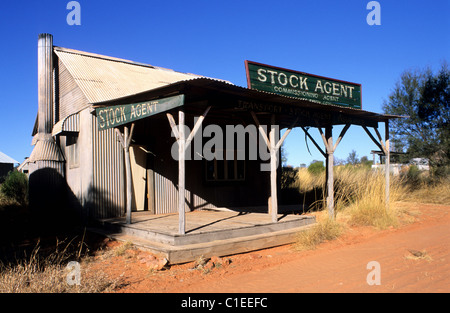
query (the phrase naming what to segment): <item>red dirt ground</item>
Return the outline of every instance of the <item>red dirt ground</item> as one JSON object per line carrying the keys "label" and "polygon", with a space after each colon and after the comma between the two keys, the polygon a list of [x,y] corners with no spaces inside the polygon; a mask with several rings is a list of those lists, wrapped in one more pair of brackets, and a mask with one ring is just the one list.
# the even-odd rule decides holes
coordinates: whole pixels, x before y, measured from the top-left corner
{"label": "red dirt ground", "polygon": [[[151,257],[149,253],[134,248],[128,250],[121,256],[98,257],[88,265],[91,270],[101,270],[111,278],[117,280],[120,287],[116,288],[116,292],[155,292],[188,293],[205,292],[209,293],[224,292],[253,293],[336,292],[450,292],[450,206],[430,204],[400,203],[403,207],[408,209],[409,215],[413,221],[397,228],[378,230],[371,227],[349,227],[338,239],[320,244],[316,250],[297,252],[289,245],[221,258],[225,262],[215,267],[197,269],[194,263],[174,265],[159,271],[152,271],[149,267]],[[371,272],[373,268],[366,269],[369,261],[377,261],[380,265],[381,285],[369,285],[366,278]],[[410,251],[420,251],[426,253],[426,258],[414,258]],[[120,243],[110,241],[109,248],[117,247]]]}

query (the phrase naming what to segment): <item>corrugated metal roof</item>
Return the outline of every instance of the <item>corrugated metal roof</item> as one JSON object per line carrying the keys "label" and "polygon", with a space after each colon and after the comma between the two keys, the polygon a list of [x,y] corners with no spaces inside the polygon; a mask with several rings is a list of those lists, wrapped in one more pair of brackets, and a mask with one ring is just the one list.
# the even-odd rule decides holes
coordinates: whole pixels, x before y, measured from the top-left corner
{"label": "corrugated metal roof", "polygon": [[306,99],[302,99],[248,88],[235,85],[222,81],[205,77],[191,79],[177,82],[155,89],[116,99],[97,103],[92,103],[94,107],[109,105],[123,104],[149,100],[154,97],[159,97],[165,94],[172,93],[176,90],[182,90],[185,86],[196,87],[197,89],[190,89],[191,94],[194,92],[208,94],[204,91],[208,90],[213,91],[216,96],[232,95],[250,101],[260,101],[266,103],[270,103],[295,106],[301,108],[333,113],[343,113],[355,117],[380,122],[384,122],[390,119],[401,118],[405,118],[405,116],[382,114],[348,107],[344,107],[336,105],[327,105]]}
{"label": "corrugated metal roof", "polygon": [[60,149],[53,140],[38,140],[29,158],[29,162],[44,161],[52,161],[63,162],[64,158]]}
{"label": "corrugated metal roof", "polygon": [[8,156],[0,151],[0,163],[16,164],[21,163],[17,161]]}
{"label": "corrugated metal roof", "polygon": [[79,113],[75,113],[68,116],[56,123],[53,127],[52,132],[52,136],[55,136],[62,133],[73,132],[79,132]]}
{"label": "corrugated metal roof", "polygon": [[58,47],[54,47],[54,51],[59,58],[73,77],[90,103],[100,102],[118,98],[156,88],[179,81],[203,76],[178,72],[153,66],[121,59],[69,49]]}

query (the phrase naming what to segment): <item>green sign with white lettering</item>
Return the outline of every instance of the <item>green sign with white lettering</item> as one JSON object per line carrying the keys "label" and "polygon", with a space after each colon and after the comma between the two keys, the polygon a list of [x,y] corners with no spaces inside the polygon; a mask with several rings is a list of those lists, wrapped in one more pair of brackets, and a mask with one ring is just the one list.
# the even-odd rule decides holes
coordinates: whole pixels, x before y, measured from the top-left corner
{"label": "green sign with white lettering", "polygon": [[332,105],[336,105],[358,109],[361,109],[361,85],[354,83],[323,77],[296,71],[284,69],[245,60],[248,84],[248,88],[264,91],[286,96],[309,100],[323,104]]}
{"label": "green sign with white lettering", "polygon": [[96,108],[96,113],[98,121],[98,129],[103,130],[115,127],[148,117],[156,114],[161,113],[180,106],[184,105],[184,95],[180,95],[176,96],[161,99],[129,104],[112,106],[108,107]]}

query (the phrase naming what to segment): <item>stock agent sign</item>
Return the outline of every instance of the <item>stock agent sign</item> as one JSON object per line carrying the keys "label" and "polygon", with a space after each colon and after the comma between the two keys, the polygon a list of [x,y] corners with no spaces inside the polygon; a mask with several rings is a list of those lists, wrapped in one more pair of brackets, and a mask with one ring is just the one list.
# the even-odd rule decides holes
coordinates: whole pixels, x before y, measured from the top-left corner
{"label": "stock agent sign", "polygon": [[248,85],[249,88],[297,98],[311,100],[323,104],[330,104],[357,109],[361,109],[361,85],[353,83],[314,75],[296,71],[280,68],[249,61],[245,61]]}
{"label": "stock agent sign", "polygon": [[184,105],[184,95],[174,96],[160,99],[137,103],[96,108],[96,112],[98,123],[98,129],[101,130],[112,128],[132,122],[167,111],[180,106]]}

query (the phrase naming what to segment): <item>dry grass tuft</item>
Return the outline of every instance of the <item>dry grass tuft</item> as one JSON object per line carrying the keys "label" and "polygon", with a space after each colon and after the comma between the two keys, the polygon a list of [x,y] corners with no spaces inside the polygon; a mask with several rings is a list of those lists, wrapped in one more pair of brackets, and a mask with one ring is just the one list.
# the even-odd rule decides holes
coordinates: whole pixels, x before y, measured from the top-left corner
{"label": "dry grass tuft", "polygon": [[317,223],[306,230],[299,233],[296,241],[294,245],[294,248],[301,251],[306,250],[311,250],[316,248],[320,243],[331,240],[336,239],[341,234],[343,226],[336,221],[329,218],[326,216],[319,218]]}
{"label": "dry grass tuft", "polygon": [[117,256],[121,256],[125,255],[125,254],[129,249],[133,249],[134,247],[133,243],[129,241],[127,241],[123,243],[115,249],[114,250],[114,255]]}
{"label": "dry grass tuft", "polygon": [[425,250],[420,251],[408,249],[409,253],[405,258],[407,259],[416,260],[421,260],[432,261],[432,259]]}
{"label": "dry grass tuft", "polygon": [[0,263],[0,293],[91,293],[106,292],[114,290],[117,285],[117,281],[109,279],[106,274],[100,271],[90,272],[85,264],[89,261],[87,259],[80,260],[80,284],[68,284],[67,277],[72,269],[67,267],[69,261],[73,256],[68,253],[66,248],[59,252],[58,247],[55,252],[45,257],[39,256],[39,247],[35,247],[29,259],[19,261],[15,264],[4,264]]}

